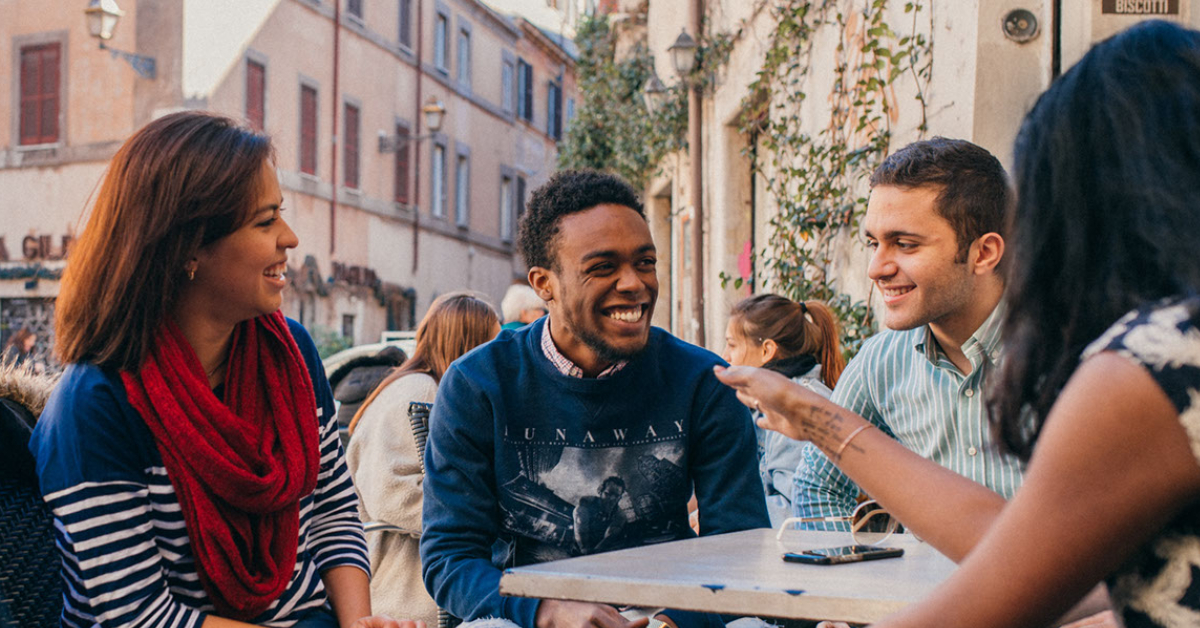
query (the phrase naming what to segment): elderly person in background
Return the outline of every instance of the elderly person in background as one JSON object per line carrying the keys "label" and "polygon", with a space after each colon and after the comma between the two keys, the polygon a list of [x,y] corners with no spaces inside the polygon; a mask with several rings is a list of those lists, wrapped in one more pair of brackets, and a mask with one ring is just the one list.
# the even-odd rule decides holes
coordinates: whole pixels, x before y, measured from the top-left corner
{"label": "elderly person in background", "polygon": [[548,310],[545,302],[540,298],[535,290],[526,284],[513,284],[508,290],[501,303],[501,312],[505,322],[502,326],[502,330],[518,329],[537,320],[546,314]]}

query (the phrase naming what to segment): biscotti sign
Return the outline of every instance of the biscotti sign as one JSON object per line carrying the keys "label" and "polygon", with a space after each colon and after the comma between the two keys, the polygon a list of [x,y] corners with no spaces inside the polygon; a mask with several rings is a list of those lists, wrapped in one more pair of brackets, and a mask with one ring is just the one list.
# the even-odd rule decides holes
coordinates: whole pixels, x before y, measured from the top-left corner
{"label": "biscotti sign", "polygon": [[1180,11],[1180,0],[1102,0],[1102,14],[1135,15],[1178,15]]}

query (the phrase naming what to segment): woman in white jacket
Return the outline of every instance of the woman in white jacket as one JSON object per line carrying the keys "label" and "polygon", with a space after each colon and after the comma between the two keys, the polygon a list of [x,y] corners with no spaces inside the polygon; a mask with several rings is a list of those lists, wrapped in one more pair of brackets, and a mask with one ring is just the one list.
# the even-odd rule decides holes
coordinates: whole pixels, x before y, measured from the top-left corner
{"label": "woman in white jacket", "polygon": [[417,329],[417,346],[412,356],[383,380],[363,404],[351,422],[347,459],[359,497],[360,516],[367,525],[367,539],[372,573],[371,590],[373,610],[382,614],[385,608],[403,612],[403,616],[425,621],[427,626],[437,626],[437,607],[423,585],[418,545],[421,532],[423,464],[417,440],[422,440],[427,426],[410,420],[411,404],[433,404],[441,377],[455,359],[496,336],[501,326],[491,305],[467,293],[450,293],[436,299]]}

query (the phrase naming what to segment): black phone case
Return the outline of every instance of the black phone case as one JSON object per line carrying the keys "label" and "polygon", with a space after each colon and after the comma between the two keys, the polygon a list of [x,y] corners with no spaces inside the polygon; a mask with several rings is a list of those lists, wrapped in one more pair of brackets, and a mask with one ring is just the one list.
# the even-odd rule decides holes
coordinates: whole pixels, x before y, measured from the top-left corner
{"label": "black phone case", "polygon": [[905,551],[901,548],[873,548],[869,551],[833,556],[800,552],[790,552],[783,554],[783,560],[789,562],[824,565],[860,562],[902,556]]}

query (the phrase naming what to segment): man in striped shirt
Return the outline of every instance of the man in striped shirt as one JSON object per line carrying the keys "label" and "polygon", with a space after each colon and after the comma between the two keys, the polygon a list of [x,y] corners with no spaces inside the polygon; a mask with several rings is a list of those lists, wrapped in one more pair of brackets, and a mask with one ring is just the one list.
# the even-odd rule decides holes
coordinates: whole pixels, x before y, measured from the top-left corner
{"label": "man in striped shirt", "polygon": [[[1022,467],[1016,459],[1002,455],[992,441],[985,413],[983,388],[1000,357],[1003,280],[998,270],[1004,253],[1005,212],[1011,197],[1003,167],[988,151],[967,141],[936,138],[911,144],[887,158],[871,176],[871,194],[862,230],[872,255],[868,271],[884,302],[886,330],[867,340],[838,382],[831,401],[864,417],[910,449],[1009,498],[1021,482]],[[808,443],[796,474],[793,502],[797,517],[848,516],[861,492],[817,447]],[[828,528],[829,524],[814,524],[809,527]]]}

